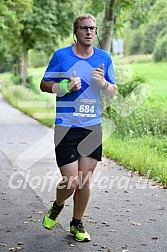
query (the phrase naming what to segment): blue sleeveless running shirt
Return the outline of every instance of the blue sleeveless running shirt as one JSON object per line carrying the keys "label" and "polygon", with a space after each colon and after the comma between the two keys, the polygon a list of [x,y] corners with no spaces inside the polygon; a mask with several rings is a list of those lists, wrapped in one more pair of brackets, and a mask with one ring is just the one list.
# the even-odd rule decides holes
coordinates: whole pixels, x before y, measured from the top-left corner
{"label": "blue sleeveless running shirt", "polygon": [[66,127],[85,127],[95,125],[101,123],[100,98],[100,89],[98,85],[93,81],[92,76],[92,68],[99,68],[104,63],[104,70],[105,78],[109,83],[114,84],[115,82],[115,78],[113,68],[112,60],[109,54],[105,51],[94,47],[94,54],[88,58],[82,58],[76,55],[73,51],[72,46],[69,46],[64,48],[58,49],[53,55],[50,61],[43,78],[46,81],[52,81],[59,82],[64,79],[68,79],[73,72],[73,71],[77,71],[75,77],[81,77],[82,88],[77,91],[73,91],[62,96],[57,94],[56,99],[56,118],[55,123]]}

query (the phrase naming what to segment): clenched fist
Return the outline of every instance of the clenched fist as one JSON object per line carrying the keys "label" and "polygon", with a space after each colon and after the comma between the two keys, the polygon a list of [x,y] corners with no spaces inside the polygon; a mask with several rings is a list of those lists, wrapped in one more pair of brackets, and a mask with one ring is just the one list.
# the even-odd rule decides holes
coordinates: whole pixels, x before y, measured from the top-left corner
{"label": "clenched fist", "polygon": [[103,64],[99,67],[101,68],[93,68],[92,73],[92,77],[95,82],[101,87],[99,88],[103,88],[105,84],[106,81],[104,77],[104,64]]}

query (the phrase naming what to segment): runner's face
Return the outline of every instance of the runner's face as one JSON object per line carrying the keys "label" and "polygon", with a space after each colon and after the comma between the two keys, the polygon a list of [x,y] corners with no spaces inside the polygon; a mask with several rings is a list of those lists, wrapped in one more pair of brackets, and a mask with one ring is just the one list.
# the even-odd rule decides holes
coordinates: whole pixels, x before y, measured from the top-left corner
{"label": "runner's face", "polygon": [[95,22],[92,19],[88,18],[90,19],[85,19],[80,21],[79,24],[79,25],[76,31],[77,42],[82,45],[85,46],[89,46],[93,45],[95,38],[96,30],[96,26]]}

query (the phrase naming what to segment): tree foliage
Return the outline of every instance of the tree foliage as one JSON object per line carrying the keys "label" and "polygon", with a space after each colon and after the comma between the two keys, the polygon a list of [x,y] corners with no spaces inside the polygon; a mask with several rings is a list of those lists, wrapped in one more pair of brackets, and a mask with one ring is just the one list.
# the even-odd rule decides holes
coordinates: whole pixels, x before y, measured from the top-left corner
{"label": "tree foliage", "polygon": [[154,49],[153,56],[155,60],[155,61],[159,62],[157,61],[167,61],[167,34],[165,34],[162,38],[157,40],[156,44]]}
{"label": "tree foliage", "polygon": [[166,56],[165,47],[167,15],[167,9],[166,0],[116,0],[106,0],[102,1],[98,0],[76,0],[75,3],[71,0],[52,1],[48,0],[0,0],[0,40],[2,41],[0,44],[0,71],[9,69],[10,65],[13,65],[16,75],[22,68],[22,77],[26,83],[27,59],[27,53],[29,49],[33,49],[41,51],[50,55],[64,38],[70,35],[72,31],[72,22],[75,16],[87,12],[97,17],[98,25],[98,34],[102,43],[103,48],[110,52],[113,36],[124,36],[123,30],[127,23],[129,28],[127,33],[130,36],[125,36],[125,42],[128,52],[133,53],[154,53],[156,59],[162,59],[162,56],[156,56],[163,53],[163,59]]}
{"label": "tree foliage", "polygon": [[127,0],[109,0],[101,1],[89,0],[85,8],[88,12],[91,8],[91,13],[95,15],[96,16],[98,16],[99,12],[104,16],[103,25],[101,34],[102,48],[110,52],[113,35],[119,32],[127,21],[128,20],[138,20],[135,22],[140,23],[144,23],[148,19],[147,12],[143,10],[145,10],[145,0],[133,0],[135,1]]}
{"label": "tree foliage", "polygon": [[5,40],[6,41],[8,42],[9,47],[11,47],[13,45],[14,39],[19,37],[20,33],[20,32],[23,28],[23,24],[22,26],[21,21],[23,19],[24,15],[25,12],[30,13],[31,13],[32,3],[33,0],[21,0],[23,1],[15,0],[0,0],[0,7],[1,5],[0,12],[0,26],[1,34]]}
{"label": "tree foliage", "polygon": [[157,38],[158,35],[161,29],[162,29],[160,24],[158,24],[150,23],[146,28],[144,33],[143,40],[143,50],[142,50],[144,54],[151,54],[153,52]]}
{"label": "tree foliage", "polygon": [[74,4],[72,0],[51,1],[49,0],[25,0],[21,1],[17,0],[9,0],[3,1],[1,0],[2,7],[0,13],[2,18],[0,20],[0,27],[3,35],[3,39],[8,43],[8,46],[13,54],[15,59],[15,54],[22,59],[21,68],[22,83],[26,84],[27,75],[27,71],[28,49],[34,48],[45,51],[49,54],[53,51],[58,44],[58,41],[69,35],[72,30],[72,23],[74,16]]}
{"label": "tree foliage", "polygon": [[[164,42],[162,41],[165,41],[164,36],[166,36],[167,32],[166,26],[167,20],[167,7],[166,0],[156,0],[152,1],[144,1],[144,5],[147,11],[147,18],[146,23],[138,22],[140,20],[134,19],[130,19],[130,27],[128,33],[131,32],[136,39],[139,34],[141,39],[140,42],[136,41],[136,49],[134,46],[134,41],[129,39],[125,35],[125,44],[129,46],[130,47],[125,49],[131,54],[135,54],[139,52],[142,53],[146,54],[150,54],[154,53],[155,59],[163,60],[165,59],[166,51],[166,46],[164,46]],[[162,51],[164,56],[162,58]],[[162,47],[161,49],[159,48]]]}
{"label": "tree foliage", "polygon": [[32,8],[32,14],[26,13],[25,14],[24,18],[21,23],[23,24],[24,28],[21,33],[22,35],[22,39],[27,48],[27,49],[34,48],[41,49],[45,51],[50,54],[55,48],[58,44],[58,38],[62,39],[70,34],[72,30],[72,23],[74,16],[73,4],[71,0],[61,1],[39,0],[34,0]]}
{"label": "tree foliage", "polygon": [[33,0],[21,0],[23,1],[15,0],[9,0],[3,1],[5,0],[0,0],[0,7],[1,5],[0,12],[0,40],[3,41],[0,45],[0,61],[1,65],[0,69],[1,71],[10,69],[10,68],[12,64],[15,68],[15,63],[19,61],[21,51],[20,44],[20,32],[22,28],[23,30],[23,25],[21,24],[21,20],[23,19],[25,11],[31,13],[32,1]]}

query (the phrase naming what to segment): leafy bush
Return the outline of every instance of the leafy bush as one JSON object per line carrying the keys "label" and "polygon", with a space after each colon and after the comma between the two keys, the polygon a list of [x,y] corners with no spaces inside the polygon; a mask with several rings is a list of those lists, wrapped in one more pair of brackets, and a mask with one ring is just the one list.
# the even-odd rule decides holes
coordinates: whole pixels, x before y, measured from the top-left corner
{"label": "leafy bush", "polygon": [[129,42],[129,54],[137,54],[141,53],[142,38],[142,34],[140,30],[134,30],[130,31],[132,32],[131,38]]}
{"label": "leafy bush", "polygon": [[[109,119],[115,123],[116,129],[115,133],[119,135],[119,137],[123,138],[127,136],[133,138],[147,136],[161,136],[167,134],[167,112],[165,109],[164,104],[158,101],[155,103],[150,102],[149,94],[147,89],[147,85],[143,84],[146,80],[140,76],[135,76],[131,81],[126,84],[122,85],[118,85],[118,94],[112,99],[104,98],[103,96],[102,102],[102,106],[103,110],[102,114],[105,118]],[[120,98],[124,96],[126,98]],[[141,98],[141,102],[139,101]]]}
{"label": "leafy bush", "polygon": [[38,88],[37,85],[35,85],[34,81],[33,76],[28,76],[26,86],[26,88],[32,91],[36,94],[40,94],[41,93],[38,85]]}
{"label": "leafy bush", "polygon": [[153,53],[153,52],[155,45],[157,37],[159,33],[163,28],[165,26],[161,27],[161,24],[149,24],[146,29],[144,33],[143,40],[142,48],[142,52],[145,54],[149,54]]}
{"label": "leafy bush", "polygon": [[21,75],[19,75],[19,74],[15,76],[15,75],[12,74],[11,76],[11,80],[14,84],[15,85],[20,85],[21,83]]}
{"label": "leafy bush", "polygon": [[163,35],[165,36],[159,38],[156,43],[153,54],[153,57],[156,62],[161,61],[167,61],[167,34]]}
{"label": "leafy bush", "polygon": [[42,51],[33,50],[29,50],[29,66],[32,67],[36,68],[37,67],[42,67],[47,65],[49,60],[48,54],[47,56],[46,53]]}
{"label": "leafy bush", "polygon": [[149,107],[145,106],[141,108],[139,108],[136,110],[129,116],[125,118],[117,116],[116,115],[114,119],[116,124],[116,130],[118,134],[124,136],[122,137],[128,136],[132,138],[139,137],[141,137],[145,135],[150,136],[158,136],[167,134],[167,126],[166,128],[167,120],[166,122],[165,115],[167,119],[167,113],[164,112],[166,111],[161,111],[159,107]]}
{"label": "leafy bush", "polygon": [[119,137],[123,138],[129,136],[127,137],[133,138],[147,136],[160,136],[167,135],[167,111],[161,107],[157,106],[149,106],[145,104],[143,106],[139,107],[127,116],[125,117],[118,113],[114,110],[112,104],[103,112],[103,116],[106,117],[115,123],[116,127],[116,129],[115,133],[119,135]]}
{"label": "leafy bush", "polygon": [[145,78],[142,76],[134,76],[136,77],[132,77],[134,78],[126,84],[122,85],[118,85],[118,91],[121,95],[125,97],[133,91],[131,90],[133,90],[141,83],[145,83]]}

